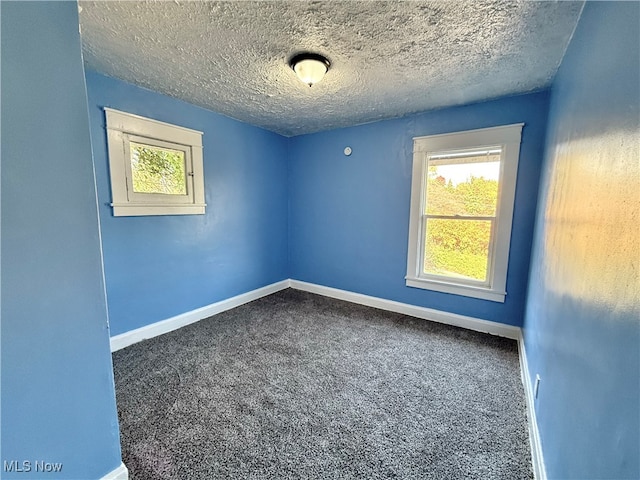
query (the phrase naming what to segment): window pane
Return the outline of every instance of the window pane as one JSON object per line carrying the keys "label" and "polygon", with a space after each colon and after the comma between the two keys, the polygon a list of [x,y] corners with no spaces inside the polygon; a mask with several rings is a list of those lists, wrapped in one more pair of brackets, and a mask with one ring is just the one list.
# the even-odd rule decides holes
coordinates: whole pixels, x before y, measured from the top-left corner
{"label": "window pane", "polygon": [[132,180],[134,193],[149,193],[175,195],[187,195],[185,153],[182,151],[130,142]]}
{"label": "window pane", "polygon": [[484,282],[487,278],[487,271],[492,224],[492,220],[457,220],[428,218],[425,227],[425,249],[423,274],[447,276]]}
{"label": "window pane", "polygon": [[425,213],[432,215],[495,216],[497,207],[498,185],[500,170],[500,153],[470,156],[457,156],[446,158],[436,155],[429,159],[426,182],[427,187]]}

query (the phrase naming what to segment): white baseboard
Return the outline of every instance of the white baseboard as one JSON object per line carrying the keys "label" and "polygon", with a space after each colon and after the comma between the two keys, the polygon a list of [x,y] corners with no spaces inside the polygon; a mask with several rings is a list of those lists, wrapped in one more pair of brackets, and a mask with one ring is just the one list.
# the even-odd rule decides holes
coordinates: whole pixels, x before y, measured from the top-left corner
{"label": "white baseboard", "polygon": [[535,409],[535,400],[534,391],[531,380],[526,353],[524,339],[521,331],[518,341],[522,382],[524,387],[528,421],[529,435],[534,475],[535,480],[547,480],[546,470],[542,450]]}
{"label": "white baseboard", "polygon": [[148,325],[111,337],[110,341],[111,351],[116,351],[143,340],[155,337],[244,304],[290,287],[296,289],[398,313],[481,332],[517,340],[520,336],[520,328],[499,323],[394,301],[300,281],[287,279],[243,294]]}
{"label": "white baseboard", "polygon": [[520,336],[520,328],[504,324],[451,313],[447,312],[384,299],[352,292],[290,279],[290,287],[296,289],[318,294],[325,296],[407,315],[485,333],[517,340]]}
{"label": "white baseboard", "polygon": [[124,464],[125,463],[121,463],[120,466],[110,472],[99,480],[128,480],[129,476],[128,474],[128,470]]}
{"label": "white baseboard", "polygon": [[[547,480],[535,412],[533,391],[530,379],[522,331],[517,327],[476,318],[408,304],[301,281],[288,279],[216,303],[149,325],[111,337],[111,348],[112,352],[133,344],[174,330],[287,288],[292,288],[346,301],[467,329],[513,339],[518,341],[521,372],[525,393],[534,474],[536,480]],[[128,471],[123,463],[118,468],[100,480],[128,480]]]}
{"label": "white baseboard", "polygon": [[287,288],[291,285],[289,280],[284,280],[249,292],[190,311],[152,324],[111,337],[110,342],[111,351],[113,352],[139,342],[177,329],[190,324],[228,310]]}

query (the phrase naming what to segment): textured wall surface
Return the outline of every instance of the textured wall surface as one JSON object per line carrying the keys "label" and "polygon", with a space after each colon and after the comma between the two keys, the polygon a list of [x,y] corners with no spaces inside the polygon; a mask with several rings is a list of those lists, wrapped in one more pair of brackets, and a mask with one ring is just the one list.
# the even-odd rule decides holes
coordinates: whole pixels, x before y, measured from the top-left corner
{"label": "textured wall surface", "polygon": [[[549,94],[542,92],[472,105],[441,110],[409,117],[290,138],[289,185],[290,266],[292,278],[383,298],[517,326],[522,324],[540,168],[543,152]],[[507,295],[505,304],[408,287],[405,284],[408,242],[413,137],[510,124],[525,121],[521,146],[507,283]],[[348,157],[343,154],[345,146],[351,146],[354,152]]]}
{"label": "textured wall surface", "polygon": [[[81,479],[100,478],[120,465],[119,437],[100,251],[98,220],[77,12],[74,2],[2,2],[2,88],[1,263],[1,368],[2,390],[0,469],[2,478],[48,478]],[[62,463],[60,473],[38,472],[35,462]],[[23,462],[31,462],[29,472]]]}
{"label": "textured wall surface", "polygon": [[636,2],[588,2],[553,87],[547,149],[536,230],[525,331],[526,346],[531,375],[540,374],[541,380],[536,407],[548,477],[552,479],[640,478],[640,240],[639,235],[640,207],[640,78],[640,5]]}
{"label": "textured wall surface", "polygon": [[[370,2],[301,1],[233,2],[80,2],[85,61],[91,69],[289,136],[363,123],[451,105],[459,105],[547,88],[558,67],[584,2],[547,2],[488,0],[398,2],[394,0]],[[289,57],[300,51],[313,51],[327,56],[333,65],[323,81],[310,88],[299,81],[288,64]]]}
{"label": "textured wall surface", "polygon": [[[112,336],[152,323],[288,278],[287,262],[287,139],[274,133],[239,122],[178,100],[91,72],[87,72],[91,127],[103,239],[104,263]],[[127,217],[116,217],[112,214],[104,114],[104,106],[198,130],[203,132],[206,215]]]}

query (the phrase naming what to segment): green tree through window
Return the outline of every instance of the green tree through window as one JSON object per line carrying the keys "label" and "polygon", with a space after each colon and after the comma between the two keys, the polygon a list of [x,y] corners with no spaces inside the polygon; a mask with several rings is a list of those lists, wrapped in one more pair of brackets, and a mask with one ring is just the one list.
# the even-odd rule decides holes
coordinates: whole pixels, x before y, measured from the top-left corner
{"label": "green tree through window", "polygon": [[507,294],[506,285],[510,243],[521,135],[524,123],[506,125],[418,137],[414,137],[410,219],[408,240],[406,285],[410,287],[504,303]]}
{"label": "green tree through window", "polygon": [[149,193],[173,195],[187,195],[185,163],[185,155],[182,151],[156,147],[137,143],[130,142],[131,156],[131,165],[134,193]]}
{"label": "green tree through window", "polygon": [[425,244],[423,274],[438,275],[466,278],[483,282],[487,279],[490,245],[498,198],[499,156],[485,155],[481,157],[465,157],[457,159],[449,159],[433,160],[429,162],[426,181],[425,224]]}

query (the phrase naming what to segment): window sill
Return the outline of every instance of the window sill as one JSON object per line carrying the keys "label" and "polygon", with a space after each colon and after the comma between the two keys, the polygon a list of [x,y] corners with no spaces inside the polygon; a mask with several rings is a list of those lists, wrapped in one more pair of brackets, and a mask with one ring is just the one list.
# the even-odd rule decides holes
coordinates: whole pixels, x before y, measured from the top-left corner
{"label": "window sill", "polygon": [[481,287],[430,280],[414,277],[405,277],[407,286],[411,287],[447,293],[503,303],[505,300],[506,292],[499,291]]}
{"label": "window sill", "polygon": [[205,210],[206,204],[169,204],[165,203],[161,204],[150,204],[146,203],[137,205],[133,204],[122,204],[112,203],[113,211],[114,216],[142,216],[165,215],[194,215],[205,214]]}

